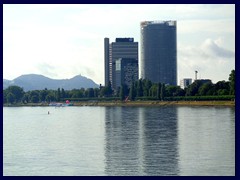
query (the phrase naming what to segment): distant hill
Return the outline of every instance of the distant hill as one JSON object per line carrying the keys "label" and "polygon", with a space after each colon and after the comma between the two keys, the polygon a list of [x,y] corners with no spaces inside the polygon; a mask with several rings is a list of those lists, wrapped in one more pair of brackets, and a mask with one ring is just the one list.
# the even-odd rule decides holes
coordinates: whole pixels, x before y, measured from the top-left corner
{"label": "distant hill", "polygon": [[23,91],[36,90],[41,90],[46,88],[55,90],[59,88],[64,88],[62,89],[68,90],[84,88],[95,88],[100,86],[97,84],[92,80],[80,75],[78,75],[70,79],[53,79],[46,77],[42,75],[32,74],[26,74],[28,75],[23,75],[16,78],[12,80],[9,80],[3,79],[3,89],[5,89],[11,85],[16,85],[23,88],[25,90]]}

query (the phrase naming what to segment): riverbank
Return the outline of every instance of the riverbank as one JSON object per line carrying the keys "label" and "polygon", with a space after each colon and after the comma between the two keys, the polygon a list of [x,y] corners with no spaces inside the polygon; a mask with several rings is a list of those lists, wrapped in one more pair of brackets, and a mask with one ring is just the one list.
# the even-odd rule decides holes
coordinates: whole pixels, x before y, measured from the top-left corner
{"label": "riverbank", "polygon": [[[85,102],[74,102],[73,105],[76,106],[169,106],[173,105],[182,106],[235,106],[235,101],[130,101],[126,102],[118,101],[89,101]],[[48,103],[28,103],[26,104],[12,104],[14,105],[5,104],[4,107],[12,107],[31,106],[29,107],[38,106],[48,106]]]}
{"label": "riverbank", "polygon": [[84,102],[74,103],[75,106],[168,106],[172,105],[189,106],[235,106],[235,102],[233,101],[134,101],[122,102],[116,101],[118,102]]}

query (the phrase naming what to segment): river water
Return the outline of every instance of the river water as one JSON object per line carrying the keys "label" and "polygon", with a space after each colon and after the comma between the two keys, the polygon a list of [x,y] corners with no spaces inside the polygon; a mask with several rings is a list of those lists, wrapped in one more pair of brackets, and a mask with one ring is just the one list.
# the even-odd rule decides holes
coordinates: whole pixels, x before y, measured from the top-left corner
{"label": "river water", "polygon": [[207,175],[216,176],[224,175],[229,176],[235,175],[235,109],[230,107],[204,107],[176,106],[154,107],[87,107],[3,107],[3,175],[46,176],[68,176],[97,175],[156,176],[180,176],[203,176]]}

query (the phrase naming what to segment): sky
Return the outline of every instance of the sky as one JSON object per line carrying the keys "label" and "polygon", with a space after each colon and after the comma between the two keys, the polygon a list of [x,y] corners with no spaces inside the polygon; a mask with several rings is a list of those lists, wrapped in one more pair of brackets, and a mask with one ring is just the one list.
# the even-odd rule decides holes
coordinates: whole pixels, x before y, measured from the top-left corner
{"label": "sky", "polygon": [[232,69],[235,69],[235,5],[213,4],[180,4],[176,5],[172,4],[58,4],[43,4],[39,5],[35,4],[30,5],[22,4],[17,5],[11,4],[3,4],[3,78],[10,80],[24,74],[39,74],[56,79],[68,79],[77,75],[81,75],[89,78],[98,84],[104,84],[104,37],[110,38],[110,42],[114,42],[116,37],[133,37],[135,41],[139,42],[139,59],[141,58],[140,49],[140,21],[177,20],[177,64],[178,84],[180,84],[180,80],[184,78],[195,78],[195,71],[198,70],[198,78],[205,79],[211,79],[213,83],[223,80],[228,81],[229,75]]}

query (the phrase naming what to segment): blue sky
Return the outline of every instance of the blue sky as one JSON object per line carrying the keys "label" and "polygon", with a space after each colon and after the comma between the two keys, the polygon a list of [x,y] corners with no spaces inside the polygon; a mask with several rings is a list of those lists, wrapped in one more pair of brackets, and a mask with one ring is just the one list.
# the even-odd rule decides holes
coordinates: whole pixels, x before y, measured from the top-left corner
{"label": "blue sky", "polygon": [[132,37],[139,42],[139,58],[141,58],[140,51],[140,21],[168,20],[177,20],[178,82],[183,78],[194,78],[194,71],[198,70],[198,78],[211,79],[214,83],[221,80],[227,80],[232,69],[235,69],[235,5],[209,5],[211,4],[197,5],[185,4],[179,5],[167,4],[169,5],[134,4],[108,5],[104,4],[93,5],[88,4],[80,5],[73,4],[53,5],[49,4],[45,5],[24,5],[3,4],[3,78],[11,80],[21,75],[33,73],[41,74],[54,79],[69,78],[80,74],[92,79],[99,84],[104,82],[104,38],[109,36],[111,43],[117,37]]}

